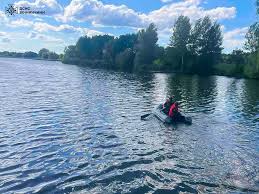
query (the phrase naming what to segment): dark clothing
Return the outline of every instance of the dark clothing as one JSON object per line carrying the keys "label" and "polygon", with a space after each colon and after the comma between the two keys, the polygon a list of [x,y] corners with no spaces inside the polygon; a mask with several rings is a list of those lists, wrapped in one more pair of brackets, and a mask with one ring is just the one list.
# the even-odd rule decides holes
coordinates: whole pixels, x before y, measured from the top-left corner
{"label": "dark clothing", "polygon": [[185,117],[183,115],[182,116],[180,112],[176,112],[173,117],[171,117],[174,122],[181,122],[185,121]]}
{"label": "dark clothing", "polygon": [[171,102],[170,101],[166,101],[163,105],[163,112],[168,115],[169,113],[170,108],[171,106]]}

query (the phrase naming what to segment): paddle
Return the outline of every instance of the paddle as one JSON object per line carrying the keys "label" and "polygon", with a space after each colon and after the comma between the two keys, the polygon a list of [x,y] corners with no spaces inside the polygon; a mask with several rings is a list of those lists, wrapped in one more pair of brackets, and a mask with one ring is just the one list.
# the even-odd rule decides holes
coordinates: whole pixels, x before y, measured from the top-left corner
{"label": "paddle", "polygon": [[153,113],[149,113],[141,116],[141,120],[143,120],[152,114]]}

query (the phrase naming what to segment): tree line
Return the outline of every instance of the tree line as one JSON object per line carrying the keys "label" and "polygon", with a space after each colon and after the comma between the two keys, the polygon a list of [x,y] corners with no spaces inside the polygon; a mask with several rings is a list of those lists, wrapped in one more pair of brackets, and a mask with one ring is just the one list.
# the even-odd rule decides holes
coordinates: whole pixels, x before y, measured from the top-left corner
{"label": "tree line", "polygon": [[61,60],[63,58],[63,54],[58,55],[57,53],[47,50],[49,49],[43,48],[37,53],[31,51],[23,52],[12,52],[6,51],[0,52],[0,57],[4,57],[21,58],[35,59],[48,60]]}
{"label": "tree line", "polygon": [[170,39],[170,43],[166,48],[162,47],[157,44],[158,39],[157,30],[154,24],[150,24],[148,28],[140,30],[137,34],[128,34],[115,37],[108,35],[102,35],[91,37],[80,37],[76,44],[66,47],[63,60],[64,63],[73,63],[83,65],[113,69],[118,70],[123,70],[132,72],[151,71],[174,71],[186,73],[192,73],[209,74],[213,72],[213,67],[220,59],[222,49],[222,36],[219,23],[214,22],[208,17],[201,18],[192,26],[188,17],[184,16],[180,16],[175,23],[173,29],[173,33]]}
{"label": "tree line", "polygon": [[[259,78],[259,23],[257,22],[250,26],[249,30],[246,35],[246,42],[243,50],[235,50],[230,54],[222,54],[223,47],[222,46],[223,38],[221,29],[219,23],[213,21],[207,16],[198,20],[193,24],[190,23],[190,19],[186,16],[179,16],[173,27],[173,32],[170,38],[170,42],[168,46],[162,47],[157,44],[158,38],[156,25],[151,24],[145,29],[140,30],[139,33],[122,35],[118,37],[107,35],[101,35],[90,37],[86,36],[80,37],[75,45],[71,45],[65,48],[64,55],[62,59],[62,63],[68,63],[91,66],[91,67],[112,69],[132,72],[151,71],[159,71],[204,74],[208,75],[212,74],[236,76],[242,77]],[[257,15],[259,13],[259,0],[256,0]]]}

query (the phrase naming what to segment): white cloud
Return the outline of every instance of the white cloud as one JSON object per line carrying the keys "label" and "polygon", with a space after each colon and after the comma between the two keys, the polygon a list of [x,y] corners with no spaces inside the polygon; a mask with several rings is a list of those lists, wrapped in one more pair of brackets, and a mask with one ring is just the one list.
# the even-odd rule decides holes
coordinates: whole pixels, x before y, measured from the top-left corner
{"label": "white cloud", "polygon": [[110,4],[105,4],[98,0],[72,0],[69,5],[65,7],[63,15],[56,16],[56,19],[66,22],[72,20],[76,20],[82,22],[84,21],[91,22],[92,25],[97,26],[124,26],[136,28],[146,27],[151,22],[155,23],[159,29],[171,28],[178,16],[183,15],[189,16],[192,22],[196,20],[207,15],[211,17],[212,19],[217,20],[234,18],[236,14],[236,7],[219,7],[212,9],[207,10],[201,7],[201,0],[187,0],[178,2],[174,2],[165,5],[159,9],[152,11],[147,14],[137,12],[131,9],[124,5],[119,6]]}
{"label": "white cloud", "polygon": [[58,32],[62,31],[65,32],[69,33],[74,32],[76,31],[75,27],[65,24],[58,26],[54,26],[47,23],[37,22],[33,25],[34,30],[41,32],[53,31]]}
{"label": "white cloud", "polygon": [[170,38],[173,32],[173,29],[171,28],[165,28],[161,30],[156,31],[158,32],[158,43],[163,46],[167,46],[169,43]]}
{"label": "white cloud", "polygon": [[7,33],[5,32],[1,32],[0,30],[0,37],[6,36]]}
{"label": "white cloud", "polygon": [[237,28],[233,30],[225,32],[224,31],[223,41],[223,45],[226,51],[231,51],[235,49],[241,49],[244,45],[245,40],[245,36],[248,30],[248,27],[245,27],[241,28]]}
{"label": "white cloud", "polygon": [[174,0],[159,0],[164,3],[172,2]]}
{"label": "white cloud", "polygon": [[33,22],[28,20],[26,20],[22,18],[21,19],[10,21],[7,25],[11,27],[29,27],[33,26]]}
{"label": "white cloud", "polygon": [[46,35],[42,34],[40,34],[37,32],[30,32],[27,37],[28,38],[32,39],[36,39],[41,40],[48,43],[55,43],[64,44],[64,41],[61,39]]}
{"label": "white cloud", "polygon": [[[194,3],[199,3],[202,1],[200,0],[183,0],[186,1]],[[177,1],[175,0],[159,0],[164,3],[169,3],[170,2]]]}
{"label": "white cloud", "polygon": [[8,21],[8,19],[6,15],[3,11],[0,11],[0,24]]}
{"label": "white cloud", "polygon": [[8,33],[1,31],[0,32],[1,43],[3,43],[3,44],[11,42],[11,40],[8,35]]}
{"label": "white cloud", "polygon": [[11,42],[11,39],[10,39],[6,37],[4,38],[2,38],[2,42],[4,43],[8,43]]}
{"label": "white cloud", "polygon": [[61,5],[55,0],[36,0],[35,2],[31,2],[23,0],[17,2],[15,2],[15,6],[30,7],[31,9],[38,10],[42,10],[46,12],[46,15],[52,15],[60,13],[63,9]]}
{"label": "white cloud", "polygon": [[190,0],[192,1],[187,1],[174,3],[166,5],[157,10],[155,10],[149,13],[148,16],[155,24],[157,24],[158,28],[168,28],[172,27],[175,21],[180,15],[184,15],[190,17],[191,21],[194,21],[207,15],[211,17],[212,19],[216,20],[227,19],[235,17],[236,13],[236,8],[232,7],[228,8],[224,7],[220,7],[208,10],[206,10],[203,8],[198,5],[200,5],[200,1],[194,0]]}
{"label": "white cloud", "polygon": [[41,18],[35,18],[35,21],[39,21],[42,22],[44,20]]}
{"label": "white cloud", "polygon": [[18,27],[32,27],[33,30],[40,32],[50,32],[48,31],[67,33],[78,33],[82,35],[84,35],[91,36],[104,34],[104,33],[99,31],[93,30],[86,28],[76,27],[66,24],[59,25],[57,26],[51,25],[47,23],[43,22],[35,22],[21,18],[21,19],[10,21],[11,22],[7,23],[7,26],[15,28]]}
{"label": "white cloud", "polygon": [[236,15],[236,8],[234,7],[227,8],[225,7],[217,7],[217,8],[205,11],[204,10],[203,16],[207,15],[211,17],[211,18],[215,20],[228,19],[234,18]]}
{"label": "white cloud", "polygon": [[119,6],[111,4],[104,4],[100,1],[96,0],[72,0],[70,4],[65,8],[64,13],[57,18],[66,22],[70,20],[87,21],[92,23],[96,25],[101,24],[108,26],[124,26],[137,27],[141,26],[142,27],[147,25],[147,20],[146,15],[137,12],[131,9],[124,5]]}
{"label": "white cloud", "polygon": [[51,25],[46,23],[36,22],[34,25],[33,29],[39,32],[45,32],[52,31],[56,32],[73,33],[79,33],[83,35],[91,36],[105,34],[102,32],[85,28],[77,27],[72,26],[67,24],[63,24],[58,26]]}
{"label": "white cloud", "polygon": [[244,27],[242,28],[237,28],[233,30],[229,31],[224,34],[224,38],[227,39],[233,38],[236,37],[244,37],[247,32],[249,28],[248,27]]}

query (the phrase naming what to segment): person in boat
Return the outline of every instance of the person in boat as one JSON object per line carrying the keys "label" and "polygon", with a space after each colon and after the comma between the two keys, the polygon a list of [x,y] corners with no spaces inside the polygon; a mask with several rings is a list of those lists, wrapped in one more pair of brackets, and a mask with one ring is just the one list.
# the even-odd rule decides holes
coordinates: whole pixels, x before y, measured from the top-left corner
{"label": "person in boat", "polygon": [[172,106],[173,102],[173,98],[171,95],[171,97],[167,99],[165,103],[164,102],[162,111],[166,114],[168,115],[169,113],[170,107]]}
{"label": "person in boat", "polygon": [[171,117],[173,121],[180,121],[184,120],[184,115],[183,117],[179,111],[179,104],[180,103],[176,102],[172,104],[169,111],[169,117]]}

